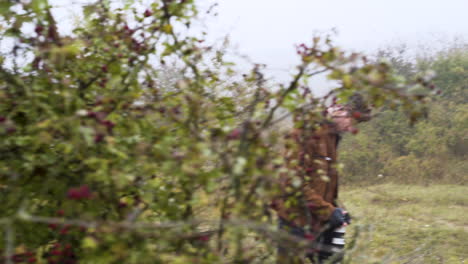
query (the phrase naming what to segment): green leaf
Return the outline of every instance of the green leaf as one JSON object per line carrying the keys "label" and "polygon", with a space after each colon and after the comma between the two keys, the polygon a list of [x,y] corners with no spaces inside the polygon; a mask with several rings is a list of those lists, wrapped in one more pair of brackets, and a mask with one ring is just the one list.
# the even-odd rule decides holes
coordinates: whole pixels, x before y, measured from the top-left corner
{"label": "green leaf", "polygon": [[97,4],[91,4],[83,6],[83,14],[85,18],[89,18],[92,14],[96,12],[96,8],[98,8]]}
{"label": "green leaf", "polygon": [[8,1],[1,1],[0,4],[0,15],[2,15],[6,14],[10,11],[10,7],[14,4],[12,2]]}
{"label": "green leaf", "polygon": [[88,127],[81,126],[80,128],[79,126],[79,130],[85,140],[85,141],[88,146],[93,144],[93,142],[94,130],[92,128]]}
{"label": "green leaf", "polygon": [[93,249],[97,247],[98,245],[98,244],[95,238],[88,236],[82,240],[82,247],[86,249]]}
{"label": "green leaf", "polygon": [[46,0],[32,0],[31,5],[33,11],[37,14],[41,14],[44,9],[48,6],[48,1]]}

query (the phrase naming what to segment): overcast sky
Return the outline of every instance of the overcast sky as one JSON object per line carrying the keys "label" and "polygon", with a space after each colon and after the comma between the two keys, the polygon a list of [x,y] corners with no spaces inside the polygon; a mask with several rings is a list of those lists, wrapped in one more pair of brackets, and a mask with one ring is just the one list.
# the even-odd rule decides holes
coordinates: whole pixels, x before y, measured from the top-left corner
{"label": "overcast sky", "polygon": [[[330,32],[334,28],[338,33],[334,38],[337,44],[346,50],[372,52],[381,47],[406,43],[414,49],[421,45],[429,46],[439,44],[439,40],[446,40],[458,37],[468,40],[468,0],[286,0],[220,0],[217,9],[219,14],[216,18],[206,21],[213,37],[229,34],[231,40],[238,48],[240,52],[249,56],[256,62],[265,63],[282,79],[289,74],[284,72],[293,67],[297,61],[294,45],[310,41],[315,32]],[[200,1],[207,5],[208,0]]]}
{"label": "overcast sky", "polygon": [[[468,40],[468,0],[197,0],[202,10],[206,10],[214,3],[218,3],[213,13],[218,13],[217,17],[204,18],[203,13],[199,16],[203,18],[210,40],[220,40],[228,34],[233,47],[241,54],[246,55],[254,62],[267,64],[271,76],[281,81],[287,81],[298,60],[295,51],[295,44],[308,43],[317,32],[330,33],[334,28],[338,34],[333,38],[337,44],[345,50],[371,53],[379,48],[398,45],[403,43],[408,44],[414,51],[421,45],[428,47],[440,45],[440,41],[447,41],[456,37]],[[50,4],[61,6],[60,11],[54,13],[66,28],[71,28],[66,22],[77,9],[69,3],[84,3],[92,0],[49,0]],[[140,0],[148,4],[153,0]],[[125,0],[112,0],[116,2],[122,2]]]}

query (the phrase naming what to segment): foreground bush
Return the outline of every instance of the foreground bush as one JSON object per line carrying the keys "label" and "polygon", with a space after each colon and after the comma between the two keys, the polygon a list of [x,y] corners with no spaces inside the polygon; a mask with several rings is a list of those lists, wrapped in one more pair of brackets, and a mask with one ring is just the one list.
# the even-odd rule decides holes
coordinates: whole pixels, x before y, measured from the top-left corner
{"label": "foreground bush", "polygon": [[[275,114],[281,107],[294,118],[296,127],[312,127],[324,120],[325,101],[344,102],[357,90],[377,109],[387,103],[402,106],[412,122],[424,114],[426,97],[431,87],[425,78],[409,84],[395,75],[387,63],[371,63],[362,55],[345,53],[334,46],[328,38],[314,38],[312,43],[299,45],[298,53],[302,60],[292,81],[286,87],[267,84],[258,65],[243,75],[234,71],[231,63],[223,61],[223,54],[199,37],[190,35],[191,23],[198,11],[192,0],[159,0],[144,8],[129,1],[122,8],[111,1],[99,1],[84,7],[81,22],[70,36],[61,36],[47,0],[1,2],[1,36],[13,47],[0,58],[0,175],[0,221],[5,239],[0,242],[4,262],[56,263],[261,263],[274,254],[277,241],[288,239],[277,232],[267,205],[276,191],[275,182],[279,173],[288,173],[277,147],[281,135],[269,128],[278,122]],[[320,73],[324,73],[341,85],[323,98],[314,97],[306,80]],[[161,76],[170,62],[177,70],[173,76]],[[253,239],[260,248],[250,248]]]}

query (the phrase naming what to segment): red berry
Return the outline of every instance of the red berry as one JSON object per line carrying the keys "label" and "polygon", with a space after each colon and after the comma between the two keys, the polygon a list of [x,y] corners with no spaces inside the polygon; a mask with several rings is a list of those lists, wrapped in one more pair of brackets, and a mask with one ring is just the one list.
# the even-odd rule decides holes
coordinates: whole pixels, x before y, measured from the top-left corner
{"label": "red berry", "polygon": [[91,198],[91,192],[88,186],[86,185],[84,185],[77,188],[70,188],[67,193],[67,197],[70,199],[74,200],[87,199]]}
{"label": "red berry", "polygon": [[360,119],[362,116],[361,112],[353,112],[352,116],[353,114],[353,118],[358,119]]}
{"label": "red berry", "polygon": [[277,201],[273,201],[270,203],[270,207],[273,209],[278,209],[278,202]]}
{"label": "red berry", "polygon": [[108,69],[107,65],[103,65],[101,68],[102,71],[106,73],[107,71],[108,73]]}
{"label": "red berry", "polygon": [[40,34],[44,29],[44,27],[40,25],[37,25],[35,28],[35,32],[38,34]]}
{"label": "red berry", "polygon": [[232,140],[239,139],[239,138],[241,134],[241,133],[240,129],[237,128],[230,132],[227,138],[229,139],[227,140]]}
{"label": "red berry", "polygon": [[125,24],[124,29],[125,33],[127,33],[127,35],[132,35],[134,32],[134,30],[128,27],[130,26],[126,25]]}
{"label": "red berry", "polygon": [[57,215],[59,216],[63,216],[64,215],[64,211],[60,209],[60,210],[57,211]]}
{"label": "red berry", "polygon": [[98,120],[103,120],[105,117],[106,119],[106,117],[108,113],[101,111],[96,113],[96,117],[94,117]]}
{"label": "red berry", "polygon": [[148,9],[144,12],[144,16],[147,17],[152,16],[152,12]]}
{"label": "red berry", "polygon": [[104,121],[99,122],[106,127],[107,127],[107,128],[109,131],[110,132],[115,125],[116,124],[111,121],[107,120],[102,120]]}
{"label": "red berry", "polygon": [[96,143],[99,143],[103,141],[105,136],[102,134],[101,133],[97,134],[94,138],[94,142]]}
{"label": "red berry", "polygon": [[181,113],[180,108],[181,107],[177,106],[172,108],[172,113],[176,114],[177,115]]}
{"label": "red berry", "polygon": [[69,227],[65,227],[60,230],[60,234],[63,235],[67,234],[69,231]]}
{"label": "red berry", "polygon": [[22,262],[23,260],[22,256],[23,257],[21,254],[17,254],[15,255],[14,255],[10,258],[14,261],[12,262]]}
{"label": "red berry", "polygon": [[35,263],[36,262],[36,258],[34,257],[32,257],[28,259],[27,262],[30,263]]}
{"label": "red berry", "polygon": [[70,199],[79,199],[79,197],[78,190],[75,188],[70,188],[67,192],[67,197]]}
{"label": "red berry", "polygon": [[2,116],[0,116],[0,123],[2,123],[6,121],[6,118]]}
{"label": "red berry", "polygon": [[57,228],[57,224],[52,223],[48,225],[49,228],[53,230],[55,230]]}
{"label": "red berry", "polygon": [[95,118],[97,117],[97,113],[95,112],[89,111],[87,114],[88,117]]}
{"label": "red berry", "polygon": [[311,234],[305,234],[304,237],[305,239],[309,240],[313,240],[316,238]]}
{"label": "red berry", "polygon": [[80,187],[79,190],[81,198],[89,198],[91,197],[91,193],[90,188],[86,185],[84,185]]}
{"label": "red berry", "polygon": [[62,254],[63,253],[59,250],[53,250],[49,253],[52,255],[58,256]]}
{"label": "red berry", "polygon": [[350,131],[352,134],[356,134],[359,133],[359,129],[354,127],[352,127]]}
{"label": "red berry", "polygon": [[203,235],[199,237],[198,236],[198,240],[199,240],[204,242],[209,241],[210,237],[209,235]]}
{"label": "red berry", "polygon": [[8,134],[12,134],[12,133],[16,132],[16,128],[14,127],[8,127],[6,130],[6,131]]}

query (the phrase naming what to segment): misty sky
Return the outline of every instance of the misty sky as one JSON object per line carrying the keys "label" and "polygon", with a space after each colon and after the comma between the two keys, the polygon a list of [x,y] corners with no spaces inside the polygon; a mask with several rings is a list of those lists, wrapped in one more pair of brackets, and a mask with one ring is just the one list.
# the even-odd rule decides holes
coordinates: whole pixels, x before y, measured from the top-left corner
{"label": "misty sky", "polygon": [[[277,0],[197,0],[202,10],[206,10],[214,3],[218,3],[213,13],[218,13],[217,17],[207,17],[201,16],[207,30],[209,39],[221,41],[228,34],[232,45],[238,53],[248,56],[254,62],[268,64],[268,73],[278,80],[287,81],[298,60],[295,51],[295,45],[310,41],[315,33],[331,33],[334,28],[338,34],[333,38],[337,44],[345,50],[356,51],[373,52],[379,48],[406,43],[415,51],[421,46],[429,47],[439,45],[441,41],[448,41],[456,37],[468,40],[468,0]],[[62,7],[54,13],[66,28],[70,28],[70,14],[78,9],[70,3],[86,3],[92,0],[48,0],[53,5]],[[142,0],[146,5],[152,0]],[[123,0],[113,0],[118,3]]]}
{"label": "misty sky", "polygon": [[468,36],[468,0],[287,0],[221,0],[217,9],[219,13],[218,17],[207,22],[211,35],[218,36],[229,33],[231,41],[237,46],[240,52],[249,56],[256,62],[268,64],[272,71],[282,79],[288,76],[287,72],[297,61],[294,45],[310,41],[315,32],[330,32],[334,27],[338,33],[334,39],[338,45],[347,50],[372,52],[379,48],[406,43],[413,49],[417,49],[420,45],[427,46],[438,45],[442,41],[447,41],[457,36],[466,40]]}

